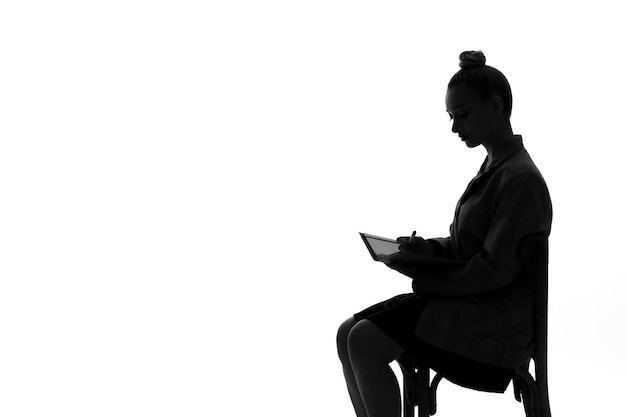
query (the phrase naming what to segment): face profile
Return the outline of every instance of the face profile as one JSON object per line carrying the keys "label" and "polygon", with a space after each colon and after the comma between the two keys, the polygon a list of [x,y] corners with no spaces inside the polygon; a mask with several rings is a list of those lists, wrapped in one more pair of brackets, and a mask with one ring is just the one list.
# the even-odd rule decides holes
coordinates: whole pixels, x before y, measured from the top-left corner
{"label": "face profile", "polygon": [[457,134],[466,145],[471,149],[487,142],[491,142],[502,114],[499,97],[495,97],[486,101],[481,100],[477,94],[467,87],[462,85],[458,85],[449,87],[446,96],[446,110],[450,116],[452,122],[452,132]]}

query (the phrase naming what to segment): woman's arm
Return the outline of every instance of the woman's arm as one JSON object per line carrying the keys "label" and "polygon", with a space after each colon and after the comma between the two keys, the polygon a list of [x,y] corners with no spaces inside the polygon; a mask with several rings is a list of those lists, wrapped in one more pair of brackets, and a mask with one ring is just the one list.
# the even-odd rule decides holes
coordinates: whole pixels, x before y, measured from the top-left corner
{"label": "woman's arm", "polygon": [[447,258],[451,258],[450,241],[450,236],[445,238],[432,238],[425,240],[433,247],[435,251],[435,256]]}

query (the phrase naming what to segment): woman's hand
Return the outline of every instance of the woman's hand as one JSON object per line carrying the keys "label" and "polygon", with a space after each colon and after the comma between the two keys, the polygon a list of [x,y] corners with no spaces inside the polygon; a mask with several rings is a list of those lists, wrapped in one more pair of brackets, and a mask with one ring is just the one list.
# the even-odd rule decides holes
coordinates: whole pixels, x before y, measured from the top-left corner
{"label": "woman's hand", "polygon": [[435,256],[435,248],[431,244],[421,237],[414,235],[410,237],[398,237],[396,242],[400,243],[399,248],[401,252],[405,252],[417,254],[423,256]]}

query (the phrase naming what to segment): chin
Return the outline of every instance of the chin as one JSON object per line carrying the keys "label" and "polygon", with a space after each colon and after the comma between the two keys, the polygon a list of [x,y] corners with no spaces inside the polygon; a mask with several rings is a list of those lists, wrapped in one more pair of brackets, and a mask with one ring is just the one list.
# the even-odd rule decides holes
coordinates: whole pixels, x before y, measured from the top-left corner
{"label": "chin", "polygon": [[479,146],[481,144],[476,142],[465,141],[466,146],[469,148],[474,148]]}

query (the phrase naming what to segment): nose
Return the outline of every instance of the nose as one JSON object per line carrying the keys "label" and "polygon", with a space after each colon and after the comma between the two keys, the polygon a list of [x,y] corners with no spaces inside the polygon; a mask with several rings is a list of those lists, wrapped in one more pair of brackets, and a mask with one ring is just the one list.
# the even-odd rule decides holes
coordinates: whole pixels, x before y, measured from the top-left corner
{"label": "nose", "polygon": [[459,133],[461,129],[460,128],[460,124],[457,119],[453,119],[452,130],[453,133]]}

